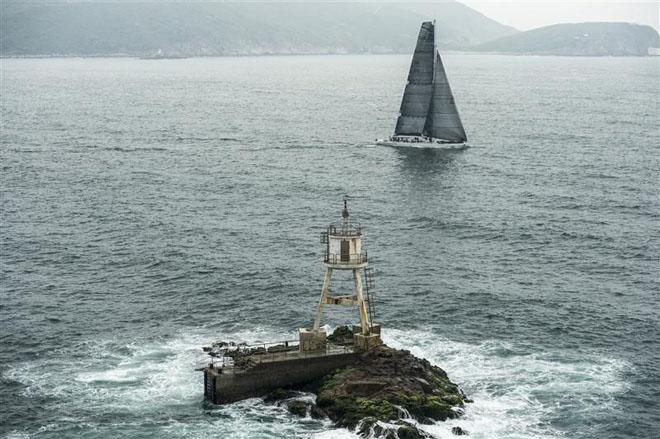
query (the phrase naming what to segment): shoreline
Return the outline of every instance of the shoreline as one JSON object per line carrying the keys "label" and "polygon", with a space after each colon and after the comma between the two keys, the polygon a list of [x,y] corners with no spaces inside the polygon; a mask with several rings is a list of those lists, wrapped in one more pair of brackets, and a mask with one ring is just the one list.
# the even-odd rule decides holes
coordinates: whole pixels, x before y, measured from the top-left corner
{"label": "shoreline", "polygon": [[[325,56],[393,56],[410,55],[409,53],[401,52],[379,53],[339,53],[317,52],[308,53],[298,52],[291,53],[256,53],[234,54],[190,55],[177,55],[157,57],[150,57],[149,55],[127,54],[69,55],[0,55],[0,60],[11,59],[101,59],[105,58],[120,59],[135,59],[149,61],[177,60],[211,58],[251,58],[274,57],[302,57]],[[588,55],[566,54],[537,53],[500,52],[455,50],[445,50],[441,53],[448,55],[455,55],[476,56],[480,55],[497,56],[540,57],[581,58],[620,58],[624,59],[631,58],[658,58],[660,55]]]}

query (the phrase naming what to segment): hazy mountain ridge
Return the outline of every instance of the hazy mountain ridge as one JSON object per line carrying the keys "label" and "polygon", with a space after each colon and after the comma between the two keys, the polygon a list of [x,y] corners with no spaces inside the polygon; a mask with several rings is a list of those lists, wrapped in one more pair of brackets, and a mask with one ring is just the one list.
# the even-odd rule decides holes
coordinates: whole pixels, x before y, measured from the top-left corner
{"label": "hazy mountain ridge", "polygon": [[649,26],[629,23],[594,23],[558,24],[535,29],[502,38],[476,46],[475,50],[484,51],[526,54],[549,55],[597,56],[645,56],[649,54],[649,48],[660,47],[660,38],[656,30]]}
{"label": "hazy mountain ridge", "polygon": [[138,56],[151,55],[161,50],[164,54],[198,56],[203,55],[317,53],[410,53],[413,49],[421,20],[437,18],[438,45],[446,49],[466,49],[470,46],[515,33],[515,29],[501,24],[457,2],[446,2],[429,4],[325,3],[207,3],[103,2],[29,3],[3,2],[1,46],[3,56],[81,56],[114,55]]}
{"label": "hazy mountain ridge", "polygon": [[441,49],[469,50],[523,54],[597,56],[647,56],[649,47],[658,47],[658,34],[652,27],[626,23],[597,23],[559,24],[521,32],[501,24],[458,2],[414,3],[341,3],[237,2],[137,2],[116,0],[110,3],[90,0],[73,2],[56,1],[1,2],[0,47],[2,56],[185,56],[334,53],[412,53],[421,21],[435,18],[438,43]]}

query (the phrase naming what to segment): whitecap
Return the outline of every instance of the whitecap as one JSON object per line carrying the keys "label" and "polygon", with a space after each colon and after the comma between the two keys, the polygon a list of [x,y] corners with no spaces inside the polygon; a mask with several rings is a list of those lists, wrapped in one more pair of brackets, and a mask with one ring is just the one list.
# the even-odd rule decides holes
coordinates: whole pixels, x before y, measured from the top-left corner
{"label": "whitecap", "polygon": [[386,329],[383,333],[384,342],[393,347],[410,350],[414,355],[423,357],[447,371],[450,379],[460,385],[474,402],[466,405],[464,415],[460,418],[434,424],[430,426],[420,425],[422,429],[439,437],[452,437],[451,427],[460,427],[470,433],[469,437],[495,439],[532,438],[546,439],[564,437],[564,433],[551,422],[567,409],[566,405],[570,405],[572,413],[592,413],[614,408],[615,397],[631,387],[622,377],[624,370],[630,366],[627,362],[598,355],[567,351],[528,353],[522,348],[511,343],[498,340],[486,340],[478,344],[471,344],[452,341],[429,332],[409,330]]}
{"label": "whitecap", "polygon": [[[97,340],[84,345],[88,355],[81,355],[79,345],[75,356],[70,352],[59,352],[55,355],[9,366],[2,375],[23,384],[25,397],[48,397],[55,402],[48,409],[61,411],[62,415],[56,417],[56,423],[64,429],[71,425],[97,425],[94,414],[130,413],[133,418],[113,421],[118,429],[128,424],[133,432],[143,423],[147,429],[157,428],[166,437],[274,437],[355,438],[355,433],[334,427],[331,422],[295,417],[283,407],[265,403],[259,397],[224,406],[215,406],[203,402],[203,375],[194,369],[207,359],[200,347],[218,340],[244,341],[249,343],[268,342],[293,338],[295,333],[284,334],[276,329],[266,328],[220,333],[210,338],[208,329],[196,328],[180,332],[176,337],[164,340]],[[393,347],[407,349],[417,356],[425,358],[446,370],[452,380],[460,385],[474,402],[466,405],[463,417],[430,425],[416,425],[439,438],[452,438],[451,429],[456,426],[468,431],[473,439],[558,438],[565,434],[552,422],[568,410],[575,416],[587,418],[595,413],[617,409],[615,398],[630,387],[621,376],[630,365],[624,361],[576,351],[529,352],[518,345],[498,340],[486,340],[477,344],[455,342],[430,332],[384,328],[384,342]],[[302,394],[297,397],[312,401],[314,395]],[[70,419],[68,415],[82,412],[86,413]]]}

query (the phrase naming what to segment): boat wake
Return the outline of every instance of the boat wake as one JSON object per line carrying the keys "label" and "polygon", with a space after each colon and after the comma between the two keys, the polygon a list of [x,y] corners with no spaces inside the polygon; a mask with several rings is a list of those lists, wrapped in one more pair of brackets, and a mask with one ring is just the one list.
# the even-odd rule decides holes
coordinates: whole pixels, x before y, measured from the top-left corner
{"label": "boat wake", "polygon": [[382,141],[376,141],[375,146],[386,146],[398,149],[422,149],[444,151],[462,151],[470,148],[471,146],[463,143],[459,144],[434,143],[430,142],[409,143],[407,142],[393,142],[384,140]]}

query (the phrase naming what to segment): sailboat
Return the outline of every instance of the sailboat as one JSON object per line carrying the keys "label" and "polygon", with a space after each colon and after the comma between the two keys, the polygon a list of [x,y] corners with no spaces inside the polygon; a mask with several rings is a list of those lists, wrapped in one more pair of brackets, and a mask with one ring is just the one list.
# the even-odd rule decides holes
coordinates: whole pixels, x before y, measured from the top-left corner
{"label": "sailboat", "polygon": [[440,55],[435,44],[435,22],[422,22],[402,101],[394,135],[387,139],[376,139],[377,144],[390,146],[437,147],[464,148],[467,139]]}

